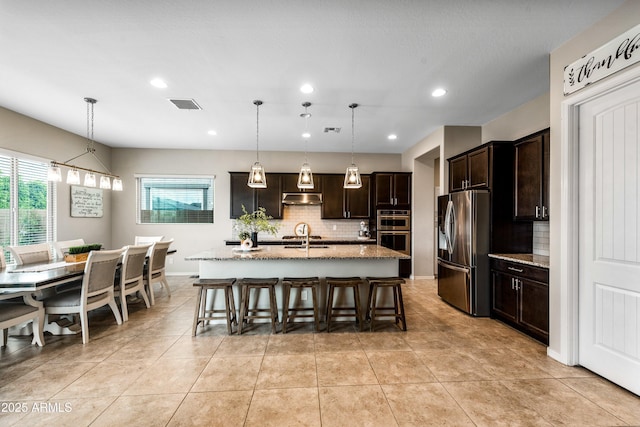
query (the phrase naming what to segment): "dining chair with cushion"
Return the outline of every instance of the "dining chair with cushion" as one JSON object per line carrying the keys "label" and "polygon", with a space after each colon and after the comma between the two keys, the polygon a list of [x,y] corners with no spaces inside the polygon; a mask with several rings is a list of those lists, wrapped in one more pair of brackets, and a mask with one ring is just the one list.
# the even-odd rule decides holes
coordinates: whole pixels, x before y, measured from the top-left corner
{"label": "dining chair with cushion", "polygon": [[70,247],[79,246],[85,246],[85,241],[81,238],[75,239],[70,240],[60,241],[53,242],[53,247],[55,251],[57,259],[63,259],[65,254]]}
{"label": "dining chair with cushion", "polygon": [[153,245],[149,243],[144,245],[131,245],[123,247],[124,251],[122,265],[116,275],[115,288],[115,294],[120,300],[123,321],[126,322],[128,319],[127,295],[131,295],[139,293],[144,301],[147,308],[150,308],[150,302],[144,287],[144,270],[147,251]]}
{"label": "dining chair with cushion", "polygon": [[47,262],[51,260],[51,253],[49,243],[41,243],[39,244],[12,246],[7,247],[18,265],[42,262]]}
{"label": "dining chair with cushion", "polygon": [[117,250],[109,250],[91,251],[85,265],[82,287],[79,291],[73,290],[65,292],[44,300],[45,312],[47,316],[51,314],[78,314],[80,318],[83,345],[89,341],[88,316],[89,311],[108,305],[111,309],[118,325],[123,323],[114,297],[114,282],[116,272],[123,250]]}
{"label": "dining chair with cushion", "polygon": [[136,245],[140,245],[150,243],[154,243],[163,240],[164,236],[135,236],[134,240],[134,244]]}
{"label": "dining chair with cushion", "polygon": [[144,280],[147,288],[151,305],[155,305],[155,298],[153,290],[153,283],[160,282],[165,290],[166,289],[168,296],[171,296],[169,285],[165,275],[165,266],[166,258],[169,247],[173,241],[173,239],[155,242],[152,247],[148,262]]}

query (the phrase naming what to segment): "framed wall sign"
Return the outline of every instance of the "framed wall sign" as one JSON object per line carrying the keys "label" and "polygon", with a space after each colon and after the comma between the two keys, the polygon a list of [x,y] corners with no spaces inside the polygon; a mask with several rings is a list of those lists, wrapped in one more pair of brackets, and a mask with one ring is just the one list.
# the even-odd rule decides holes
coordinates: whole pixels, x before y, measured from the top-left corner
{"label": "framed wall sign", "polygon": [[98,218],[103,217],[103,190],[101,189],[78,186],[71,186],[71,195],[70,199],[71,203],[71,217],[89,217]]}

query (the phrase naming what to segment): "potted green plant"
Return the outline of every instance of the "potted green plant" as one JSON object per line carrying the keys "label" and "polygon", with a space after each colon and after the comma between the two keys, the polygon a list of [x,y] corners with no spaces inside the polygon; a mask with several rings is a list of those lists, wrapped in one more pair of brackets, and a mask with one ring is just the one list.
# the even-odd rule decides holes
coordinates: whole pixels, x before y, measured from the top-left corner
{"label": "potted green plant", "polygon": [[268,215],[267,215],[265,207],[260,207],[255,211],[250,213],[246,211],[245,206],[242,205],[243,214],[235,220],[235,228],[237,231],[239,239],[243,241],[250,237],[253,248],[258,246],[257,238],[258,232],[265,232],[270,234],[276,236],[279,226],[280,225],[272,223],[273,217]]}
{"label": "potted green plant", "polygon": [[87,244],[89,245],[73,246],[68,248],[67,252],[63,255],[66,262],[77,262],[86,261],[88,257],[89,252],[93,250],[100,250],[102,246],[101,244]]}

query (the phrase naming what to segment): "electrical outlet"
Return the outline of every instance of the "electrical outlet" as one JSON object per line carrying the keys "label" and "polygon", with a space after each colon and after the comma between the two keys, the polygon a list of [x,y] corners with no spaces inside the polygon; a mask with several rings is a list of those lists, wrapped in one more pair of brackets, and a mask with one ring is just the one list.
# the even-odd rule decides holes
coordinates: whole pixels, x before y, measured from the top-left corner
{"label": "electrical outlet", "polygon": [[337,229],[337,225],[334,224],[333,227],[333,231],[336,231]]}
{"label": "electrical outlet", "polygon": [[168,259],[169,264],[173,264],[173,260],[170,256]]}
{"label": "electrical outlet", "polygon": [[307,299],[307,290],[302,290],[301,293],[301,299],[302,301],[306,301]]}

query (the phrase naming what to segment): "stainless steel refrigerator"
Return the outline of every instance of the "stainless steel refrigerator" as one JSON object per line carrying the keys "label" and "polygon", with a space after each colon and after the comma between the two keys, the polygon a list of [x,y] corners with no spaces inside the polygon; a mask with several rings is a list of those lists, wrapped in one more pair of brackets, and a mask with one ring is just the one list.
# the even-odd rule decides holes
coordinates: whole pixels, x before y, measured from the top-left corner
{"label": "stainless steel refrigerator", "polygon": [[488,316],[490,312],[490,285],[488,253],[490,249],[491,222],[490,217],[490,193],[485,190],[467,190],[438,197],[438,295],[446,302],[474,316]]}

